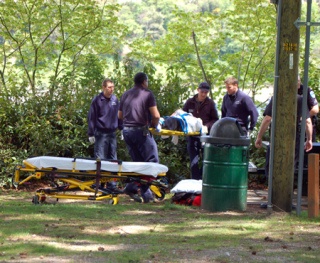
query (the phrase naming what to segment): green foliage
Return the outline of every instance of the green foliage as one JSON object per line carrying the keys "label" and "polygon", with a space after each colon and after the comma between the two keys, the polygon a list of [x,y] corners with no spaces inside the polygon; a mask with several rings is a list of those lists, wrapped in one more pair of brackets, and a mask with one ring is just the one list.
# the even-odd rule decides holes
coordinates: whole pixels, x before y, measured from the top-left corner
{"label": "green foliage", "polygon": [[10,153],[15,159],[21,159],[31,155],[82,156],[89,156],[92,151],[88,145],[86,133],[86,116],[92,99],[100,90],[104,72],[102,64],[107,54],[111,54],[119,48],[122,35],[126,28],[118,24],[116,14],[119,5],[100,5],[96,1],[70,0],[61,2],[51,1],[37,1],[33,0],[21,1],[6,0],[0,2],[0,47],[2,51],[0,56],[2,63],[0,71],[0,111],[1,139],[4,145],[8,145],[6,154]]}
{"label": "green foliage", "polygon": [[264,0],[256,0],[252,2],[246,2],[235,0],[234,7],[223,14],[219,17],[223,22],[223,28],[222,38],[226,39],[226,44],[223,48],[224,53],[221,57],[221,59],[229,62],[229,68],[226,72],[226,75],[235,75],[240,81],[240,88],[252,91],[254,100],[255,95],[261,87],[266,87],[268,83],[272,82],[274,70],[274,58],[276,38],[276,13],[273,7]]}
{"label": "green foliage", "polygon": [[37,97],[17,95],[10,97],[11,103],[4,99],[0,100],[0,120],[1,134],[0,138],[3,145],[2,150],[0,154],[5,165],[0,173],[3,175],[3,183],[7,182],[6,176],[12,173],[14,165],[18,163],[21,164],[22,160],[30,156],[39,156],[44,155],[74,157],[89,157],[93,155],[93,146],[90,146],[87,137],[87,114],[92,98],[100,92],[103,78],[102,68],[98,60],[92,55],[88,55],[85,61],[83,74],[81,78],[81,86],[77,85],[71,73],[67,71],[55,87],[54,99],[50,99],[48,92],[39,93]]}
{"label": "green foliage", "polygon": [[[256,97],[262,89],[273,83],[274,59],[276,40],[276,8],[266,0],[242,1],[199,0],[195,1],[180,0],[173,2],[169,0],[157,0],[127,1],[120,5],[112,1],[76,0],[57,1],[31,0],[20,1],[5,0],[0,2],[0,140],[2,147],[1,156],[5,165],[10,171],[14,164],[31,155],[80,156],[92,156],[93,148],[87,141],[87,114],[92,98],[100,92],[102,80],[106,77],[113,79],[116,85],[115,93],[118,98],[128,89],[133,86],[133,76],[140,71],[147,72],[150,82],[150,88],[155,94],[161,116],[171,115],[176,109],[181,108],[186,99],[192,96],[196,86],[206,78],[212,85],[212,95],[218,106],[225,91],[223,81],[229,75],[234,75],[239,78],[241,88],[251,94],[257,105]],[[189,174],[185,141],[182,137],[179,145],[175,146],[168,140],[157,139],[161,162],[169,166],[169,176],[171,181]],[[317,96],[320,76],[318,52],[311,52],[309,71],[310,86],[314,88]],[[124,142],[119,140],[118,155],[120,159],[130,160]],[[313,27],[311,49],[317,51],[318,47],[317,43],[318,27]],[[252,157],[258,163],[262,163],[262,154],[253,147],[249,149]],[[312,15],[316,21],[319,16],[319,7],[315,6]],[[301,28],[302,43],[305,28]],[[1,173],[7,174],[6,168],[2,168]],[[306,15],[302,10],[302,19]]]}
{"label": "green foliage", "polygon": [[[66,71],[71,72],[74,78],[81,74],[81,55],[91,52],[106,55],[114,52],[118,49],[122,35],[126,27],[118,25],[116,13],[118,5],[99,5],[93,0],[72,0],[57,2],[52,0],[48,1],[28,0],[23,2],[10,0],[1,1],[0,32],[3,41],[0,43],[2,63],[1,79],[3,87],[7,86],[8,81],[13,75],[20,77],[21,82],[27,81],[33,96],[37,96],[38,91],[44,86],[49,89],[49,95],[53,96],[59,78]],[[47,85],[50,80],[51,86]],[[10,70],[6,69],[10,65]]]}
{"label": "green foliage", "polygon": [[169,169],[166,175],[169,181],[170,185],[174,185],[178,182],[183,179],[190,178],[190,172],[189,157],[187,151],[187,145],[186,141],[184,137],[179,137],[179,143],[175,146],[171,141],[171,136],[166,139],[162,139],[158,137],[156,139],[159,151],[159,158],[162,164],[166,165]]}
{"label": "green foliage", "polygon": [[[268,87],[273,80],[276,27],[275,21],[276,13],[274,7],[263,0],[257,0],[253,2],[233,1],[233,5],[229,5],[227,10],[216,8],[209,12],[190,12],[177,8],[172,11],[174,17],[168,24],[167,33],[161,39],[154,41],[150,39],[136,39],[131,45],[132,52],[128,55],[137,60],[151,62],[158,67],[168,69],[173,67],[184,84],[188,86],[194,86],[206,79],[212,86],[212,95],[219,104],[224,90],[223,80],[230,75],[234,75],[239,79],[241,88],[252,94],[253,101],[262,88]],[[197,49],[199,53],[199,59],[196,54]],[[204,72],[200,66],[201,62]]]}
{"label": "green foliage", "polygon": [[24,151],[19,152],[19,156],[17,156],[16,152],[17,152],[15,148],[11,145],[7,145],[0,139],[0,186],[6,186],[7,188],[11,186],[11,177],[13,174],[15,165],[18,164],[17,159],[21,159],[18,157],[22,157],[22,159],[26,156]]}
{"label": "green foliage", "polygon": [[230,1],[208,0],[193,1],[183,0],[176,1],[166,0],[152,0],[132,1],[129,0],[125,1],[120,1],[123,3],[120,12],[119,20],[128,26],[128,36],[131,39],[143,39],[147,37],[153,42],[165,36],[168,30],[169,25],[175,18],[173,10],[178,9],[190,13],[196,13],[215,12],[226,9],[231,4]]}

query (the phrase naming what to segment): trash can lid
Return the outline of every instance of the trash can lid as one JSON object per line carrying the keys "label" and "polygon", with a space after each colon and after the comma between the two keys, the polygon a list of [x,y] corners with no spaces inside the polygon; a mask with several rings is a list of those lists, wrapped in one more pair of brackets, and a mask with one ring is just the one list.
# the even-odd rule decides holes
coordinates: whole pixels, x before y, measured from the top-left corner
{"label": "trash can lid", "polygon": [[226,118],[222,118],[216,122],[215,122],[210,131],[210,135],[206,136],[201,136],[200,138],[201,142],[216,144],[225,144],[237,146],[246,146],[250,145],[250,139],[246,136],[245,132],[240,125],[237,120],[237,119],[229,117],[224,117]]}

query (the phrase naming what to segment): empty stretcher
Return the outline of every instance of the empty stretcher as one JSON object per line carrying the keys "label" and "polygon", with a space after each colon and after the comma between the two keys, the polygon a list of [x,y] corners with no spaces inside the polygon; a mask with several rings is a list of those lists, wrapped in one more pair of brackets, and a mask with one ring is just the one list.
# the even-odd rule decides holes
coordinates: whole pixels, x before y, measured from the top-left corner
{"label": "empty stretcher", "polygon": [[[165,197],[165,192],[168,187],[165,176],[168,169],[165,165],[147,162],[138,162],[110,161],[81,158],[71,158],[44,156],[40,156],[27,159],[23,161],[23,165],[16,165],[12,179],[12,183],[16,188],[33,179],[44,179],[49,180],[51,187],[38,189],[35,194],[32,201],[36,204],[44,202],[47,196],[59,199],[107,200],[112,204],[118,204],[118,195],[124,192],[111,183],[115,181],[119,183],[135,182],[139,184],[148,184],[156,199],[161,200]],[[109,183],[111,187],[108,187]]]}

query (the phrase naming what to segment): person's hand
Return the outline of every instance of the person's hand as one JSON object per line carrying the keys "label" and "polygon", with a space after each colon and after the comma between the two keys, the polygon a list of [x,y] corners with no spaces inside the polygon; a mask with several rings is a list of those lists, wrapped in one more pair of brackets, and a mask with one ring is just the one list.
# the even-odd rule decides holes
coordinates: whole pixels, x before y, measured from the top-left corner
{"label": "person's hand", "polygon": [[95,138],[96,137],[93,136],[89,137],[89,142],[92,144],[96,143],[95,142]]}
{"label": "person's hand", "polygon": [[177,135],[173,135],[172,138],[172,142],[175,146],[176,144],[177,146],[179,139]]}
{"label": "person's hand", "polygon": [[313,144],[312,145],[312,140],[307,140],[305,143],[304,147],[306,152],[310,152],[308,151],[312,150]]}
{"label": "person's hand", "polygon": [[123,131],[122,129],[121,131],[120,140],[124,140]]}
{"label": "person's hand", "polygon": [[262,146],[262,139],[258,138],[257,138],[255,142],[255,147],[257,148],[261,148]]}
{"label": "person's hand", "polygon": [[203,125],[201,129],[201,135],[205,135],[208,134],[208,127],[204,125]]}
{"label": "person's hand", "polygon": [[160,132],[162,128],[161,124],[159,122],[157,126],[155,129],[157,132]]}

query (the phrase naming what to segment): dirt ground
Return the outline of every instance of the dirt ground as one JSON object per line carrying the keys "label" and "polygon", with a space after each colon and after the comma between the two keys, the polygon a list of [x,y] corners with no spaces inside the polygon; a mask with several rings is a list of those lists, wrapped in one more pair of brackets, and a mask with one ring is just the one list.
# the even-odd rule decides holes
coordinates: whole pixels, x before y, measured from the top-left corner
{"label": "dirt ground", "polygon": [[[266,211],[268,209],[260,207],[262,203],[266,204],[268,200],[267,197],[268,192],[268,188],[266,182],[263,175],[249,175],[248,182],[247,202],[247,206],[246,211],[250,213],[261,213]],[[50,182],[42,180],[32,180],[25,183],[19,187],[19,191],[30,192],[30,198],[32,198],[32,193],[36,191],[37,189],[46,188],[50,187]],[[301,205],[301,210],[307,210],[307,198],[303,197]],[[130,202],[129,196],[121,196],[121,202]],[[63,202],[75,202],[75,200],[68,200],[64,199]],[[293,203],[296,204],[296,194],[294,197]],[[167,190],[167,196],[170,192],[170,189]]]}
{"label": "dirt ground", "polygon": [[[249,181],[248,186],[248,195],[247,212],[258,213],[262,212],[267,209],[261,209],[260,204],[267,201],[266,192],[267,194],[267,188],[265,184],[259,180],[259,177],[255,177]],[[50,187],[50,182],[43,180],[31,180],[25,183],[19,187],[18,191],[26,192],[30,192],[30,197],[26,197],[26,199],[30,198],[30,201],[33,195],[31,194],[42,188],[46,188]],[[124,203],[132,201],[129,196],[121,196],[121,203]],[[78,200],[61,199],[59,202],[69,203],[70,202],[77,202]],[[167,190],[167,195],[170,194],[170,189]],[[50,197],[48,201],[50,203]],[[84,200],[80,201],[83,202]]]}

